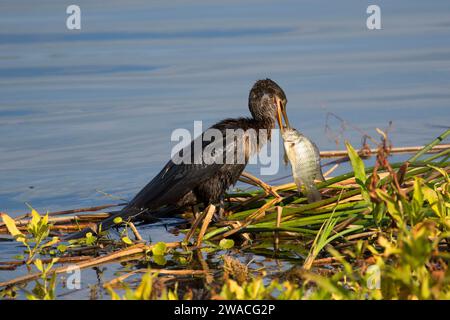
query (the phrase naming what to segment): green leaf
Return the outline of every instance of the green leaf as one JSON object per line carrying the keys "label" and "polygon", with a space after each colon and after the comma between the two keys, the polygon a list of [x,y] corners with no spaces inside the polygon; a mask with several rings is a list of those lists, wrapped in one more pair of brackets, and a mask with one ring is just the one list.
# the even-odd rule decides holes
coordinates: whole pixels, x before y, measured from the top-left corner
{"label": "green leaf", "polygon": [[219,242],[219,246],[220,248],[225,250],[230,249],[234,247],[234,240],[230,239],[226,239],[224,238]]}
{"label": "green leaf", "polygon": [[153,279],[152,275],[150,273],[146,273],[142,278],[141,282],[137,289],[136,290],[134,295],[136,299],[147,300],[149,300],[151,296],[152,291]]}
{"label": "green leaf", "polygon": [[445,177],[446,181],[449,181],[450,179],[448,173],[443,169],[432,165],[428,165],[428,167],[430,167],[437,171],[443,176]]}
{"label": "green leaf", "polygon": [[356,151],[351,145],[349,142],[345,142],[350,160],[354,171],[356,180],[361,180],[359,181],[364,185],[367,179],[366,176],[364,163]]}
{"label": "green leaf", "polygon": [[121,238],[124,243],[130,245],[134,244],[133,243],[129,238],[130,237],[125,236]]}
{"label": "green leaf", "polygon": [[113,221],[115,224],[119,224],[123,222],[123,221],[122,217],[117,217],[113,219]]}
{"label": "green leaf", "polygon": [[424,201],[424,197],[422,189],[422,179],[418,177],[413,177],[415,178],[414,182],[413,197],[414,201],[416,202],[418,206],[422,206]]}
{"label": "green leaf", "polygon": [[428,202],[430,205],[432,209],[438,217],[443,218],[445,217],[445,213],[441,211],[441,209],[439,205],[440,201],[439,202],[439,197],[436,191],[432,189],[426,185],[423,185],[422,189],[423,191],[424,197]]}
{"label": "green leaf", "polygon": [[376,193],[380,199],[381,199],[386,203],[388,211],[392,218],[396,221],[398,225],[402,225],[403,221],[401,212],[398,204],[396,200],[393,198],[386,192],[380,189],[376,189]]}
{"label": "green leaf", "polygon": [[152,251],[153,255],[158,256],[158,255],[163,256],[165,254],[167,247],[165,243],[163,242],[159,242],[152,247]]}
{"label": "green leaf", "polygon": [[48,273],[56,262],[60,259],[58,258],[52,258],[51,262],[47,264],[46,268],[45,269],[45,273]]}
{"label": "green leaf", "polygon": [[57,246],[57,250],[61,252],[62,253],[63,253],[67,250],[67,246],[63,244],[61,244]]}
{"label": "green leaf", "polygon": [[153,258],[154,262],[157,263],[157,264],[162,266],[166,264],[167,262],[164,256],[162,255],[154,255]]}
{"label": "green leaf", "polygon": [[178,262],[182,265],[186,265],[188,261],[187,260],[185,257],[179,257],[179,261]]}
{"label": "green leaf", "polygon": [[39,298],[29,293],[26,293],[25,295],[28,301],[29,300],[39,300]]}
{"label": "green leaf", "polygon": [[86,235],[86,243],[87,245],[91,245],[95,243],[96,239],[95,235],[94,237],[92,233],[93,232],[88,232]]}
{"label": "green leaf", "polygon": [[385,216],[386,208],[386,206],[384,202],[380,202],[373,205],[372,206],[372,214],[375,222],[377,226],[379,226]]}
{"label": "green leaf", "polygon": [[48,220],[49,216],[48,218],[48,212],[46,215],[42,217],[40,223],[41,221],[41,225],[45,226],[48,225]]}
{"label": "green leaf", "polygon": [[54,236],[56,237],[51,238],[53,239],[43,245],[42,248],[50,247],[51,246],[59,242],[60,241],[58,237]]}
{"label": "green leaf", "polygon": [[345,142],[348,153],[352,166],[355,175],[355,179],[356,183],[360,186],[361,190],[361,194],[364,200],[368,203],[372,202],[371,201],[368,189],[366,185],[368,179],[367,178],[365,170],[365,166],[363,161],[360,157],[355,149],[351,145],[349,142]]}

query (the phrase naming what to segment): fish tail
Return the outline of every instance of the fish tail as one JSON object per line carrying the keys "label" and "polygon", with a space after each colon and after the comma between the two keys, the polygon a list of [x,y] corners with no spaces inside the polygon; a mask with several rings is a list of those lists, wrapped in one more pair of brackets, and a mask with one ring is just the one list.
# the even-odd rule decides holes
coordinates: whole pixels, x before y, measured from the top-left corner
{"label": "fish tail", "polygon": [[294,176],[294,181],[297,187],[298,192],[300,193],[304,192],[302,190],[302,183],[300,179]]}
{"label": "fish tail", "polygon": [[317,179],[323,182],[326,181],[325,177],[324,177],[321,169],[319,168],[318,176]]}
{"label": "fish tail", "polygon": [[[313,182],[304,183],[304,184],[302,182],[299,178],[294,177],[294,181],[297,186],[299,193],[303,193],[307,196],[308,203],[311,203],[316,202],[322,200],[322,197],[320,193]],[[302,186],[303,184],[304,186],[304,190],[302,190]]]}
{"label": "fish tail", "polygon": [[322,200],[322,196],[312,181],[311,183],[305,184],[305,193],[307,197],[308,203],[311,203],[316,202]]}

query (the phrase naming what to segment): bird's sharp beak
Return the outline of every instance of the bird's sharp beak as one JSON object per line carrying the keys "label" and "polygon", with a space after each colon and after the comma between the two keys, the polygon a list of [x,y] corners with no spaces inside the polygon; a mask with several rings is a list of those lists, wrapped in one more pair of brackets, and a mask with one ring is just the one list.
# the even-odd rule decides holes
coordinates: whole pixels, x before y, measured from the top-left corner
{"label": "bird's sharp beak", "polygon": [[285,126],[284,127],[282,118],[284,118],[285,124],[286,124],[286,128],[290,128],[290,126],[286,111],[284,103],[280,100],[277,100],[277,119],[281,132],[284,132]]}
{"label": "bird's sharp beak", "polygon": [[280,107],[280,103],[278,103],[277,110],[277,119],[279,127],[282,133],[284,132],[284,128],[282,120],[282,111]]}

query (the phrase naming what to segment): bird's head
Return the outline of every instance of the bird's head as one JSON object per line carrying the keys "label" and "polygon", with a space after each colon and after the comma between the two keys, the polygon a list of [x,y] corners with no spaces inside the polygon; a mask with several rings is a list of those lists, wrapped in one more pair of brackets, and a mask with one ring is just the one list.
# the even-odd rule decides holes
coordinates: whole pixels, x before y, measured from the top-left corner
{"label": "bird's head", "polygon": [[273,81],[269,79],[259,80],[255,83],[250,91],[249,98],[249,108],[252,115],[255,120],[267,123],[271,123],[273,127],[277,121],[281,131],[285,130],[282,119],[283,117],[287,127],[290,128],[286,110],[287,99],[285,94],[281,87]]}

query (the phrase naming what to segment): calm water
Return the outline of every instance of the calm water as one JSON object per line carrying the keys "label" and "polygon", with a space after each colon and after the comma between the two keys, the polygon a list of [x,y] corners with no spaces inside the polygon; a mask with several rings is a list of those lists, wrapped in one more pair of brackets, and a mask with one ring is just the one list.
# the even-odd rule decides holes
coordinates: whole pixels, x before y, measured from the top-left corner
{"label": "calm water", "polygon": [[[427,142],[449,126],[450,110],[450,7],[448,0],[422,1],[375,1],[382,9],[382,30],[370,31],[365,28],[367,1],[324,2],[320,1],[229,1],[212,3],[208,1],[107,1],[75,1],[82,9],[82,31],[68,31],[65,26],[67,4],[56,1],[28,1],[2,0],[0,7],[0,210],[16,215],[26,210],[25,201],[42,211],[79,207],[115,202],[101,194],[98,190],[129,199],[156,174],[169,158],[171,149],[170,134],[174,128],[193,129],[193,120],[203,120],[205,127],[225,117],[248,115],[247,104],[248,92],[255,80],[269,76],[283,87],[288,97],[288,112],[292,124],[314,139],[321,150],[342,149],[342,137],[357,145],[361,144],[361,133],[348,128],[337,144],[325,129],[327,112],[333,112],[376,137],[375,127],[385,128],[393,120],[391,138],[394,145],[419,145]],[[162,227],[155,226],[142,231],[156,240],[174,240]],[[18,252],[15,244],[1,244],[0,255],[4,259]],[[340,131],[340,123],[335,120],[329,123],[336,134]],[[10,277],[10,273],[0,272],[0,280]],[[281,168],[278,176],[287,175],[288,169]],[[258,166],[250,166],[249,171],[258,173]]]}

